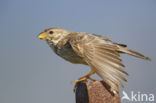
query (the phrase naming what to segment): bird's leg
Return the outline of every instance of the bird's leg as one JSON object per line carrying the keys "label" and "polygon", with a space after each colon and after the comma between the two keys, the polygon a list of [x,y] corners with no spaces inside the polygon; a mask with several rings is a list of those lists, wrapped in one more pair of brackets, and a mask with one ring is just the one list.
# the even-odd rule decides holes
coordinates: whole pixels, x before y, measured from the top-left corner
{"label": "bird's leg", "polygon": [[95,81],[95,79],[92,79],[90,76],[96,72],[93,70],[91,70],[88,74],[80,78],[78,79],[80,80],[74,80],[74,83],[78,84],[76,83],[83,81],[87,81],[87,79],[90,79],[91,81]]}
{"label": "bird's leg", "polygon": [[87,79],[90,79],[92,81],[96,81],[96,80],[91,78],[90,76],[96,72],[92,70],[88,73],[88,74],[80,78],[78,79],[80,80],[76,80],[72,81],[76,84],[75,85],[73,89],[74,93],[75,92],[78,84],[79,83],[82,81],[87,81]]}

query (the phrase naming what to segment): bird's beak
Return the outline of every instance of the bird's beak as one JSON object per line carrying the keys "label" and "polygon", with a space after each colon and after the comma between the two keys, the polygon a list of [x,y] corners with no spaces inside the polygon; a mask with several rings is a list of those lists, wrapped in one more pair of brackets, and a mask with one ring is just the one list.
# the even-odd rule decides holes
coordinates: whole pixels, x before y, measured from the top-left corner
{"label": "bird's beak", "polygon": [[44,39],[48,36],[44,33],[40,33],[38,36],[39,39]]}

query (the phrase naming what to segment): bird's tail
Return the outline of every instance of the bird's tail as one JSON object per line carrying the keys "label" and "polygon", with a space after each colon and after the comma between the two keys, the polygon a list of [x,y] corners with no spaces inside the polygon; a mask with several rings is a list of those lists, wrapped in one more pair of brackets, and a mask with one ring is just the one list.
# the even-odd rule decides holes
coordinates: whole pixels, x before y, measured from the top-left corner
{"label": "bird's tail", "polygon": [[118,51],[124,53],[134,56],[140,58],[145,59],[150,61],[151,59],[150,58],[145,56],[142,54],[135,51],[129,49],[125,47],[118,45],[119,49]]}

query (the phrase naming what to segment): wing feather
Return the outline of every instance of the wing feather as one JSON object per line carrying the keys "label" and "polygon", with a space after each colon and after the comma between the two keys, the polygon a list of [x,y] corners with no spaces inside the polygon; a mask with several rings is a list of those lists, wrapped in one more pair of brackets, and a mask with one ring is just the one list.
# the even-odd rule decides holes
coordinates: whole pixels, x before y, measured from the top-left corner
{"label": "wing feather", "polygon": [[[114,66],[113,62],[107,60],[103,60],[100,58],[95,59],[100,63],[107,67],[109,67],[107,68],[111,70],[114,71],[112,72],[117,71],[123,74],[128,75],[128,74],[119,67]],[[124,81],[125,81],[125,80],[124,79]]]}
{"label": "wing feather", "polygon": [[122,59],[121,61],[120,56],[117,50],[118,50],[118,47],[111,41],[106,41],[95,35],[89,35],[86,34],[82,35],[80,36],[82,37],[76,36],[70,39],[70,41],[69,41],[74,51],[80,56],[84,59],[84,60],[96,73],[98,75],[111,87],[111,91],[112,90],[118,91],[118,86],[124,87],[120,80],[127,81],[121,74],[123,74],[128,75],[128,73],[121,69],[121,67],[125,67],[122,63]]}

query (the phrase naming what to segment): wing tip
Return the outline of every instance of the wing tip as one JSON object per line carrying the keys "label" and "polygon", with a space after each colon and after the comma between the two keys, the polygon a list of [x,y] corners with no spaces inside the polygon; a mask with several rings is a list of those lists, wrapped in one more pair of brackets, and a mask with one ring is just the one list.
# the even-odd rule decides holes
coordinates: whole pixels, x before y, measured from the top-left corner
{"label": "wing tip", "polygon": [[151,58],[147,57],[145,57],[146,60],[151,61]]}

